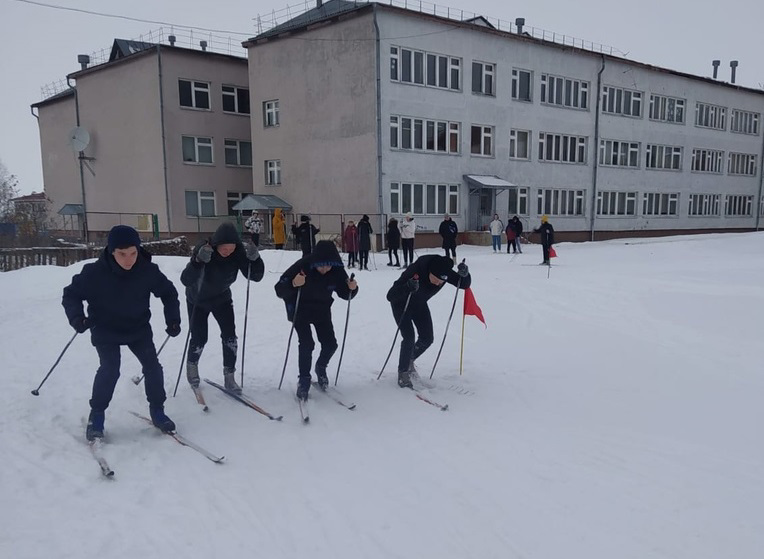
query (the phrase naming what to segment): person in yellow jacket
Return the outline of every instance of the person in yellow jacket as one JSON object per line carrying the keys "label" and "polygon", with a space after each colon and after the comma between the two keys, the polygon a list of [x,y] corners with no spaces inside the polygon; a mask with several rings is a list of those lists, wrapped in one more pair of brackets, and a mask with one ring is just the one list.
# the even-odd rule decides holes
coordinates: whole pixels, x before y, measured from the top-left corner
{"label": "person in yellow jacket", "polygon": [[283,249],[285,242],[285,228],[284,226],[285,222],[282,211],[279,207],[274,211],[274,215],[272,219],[272,225],[274,245],[276,249]]}

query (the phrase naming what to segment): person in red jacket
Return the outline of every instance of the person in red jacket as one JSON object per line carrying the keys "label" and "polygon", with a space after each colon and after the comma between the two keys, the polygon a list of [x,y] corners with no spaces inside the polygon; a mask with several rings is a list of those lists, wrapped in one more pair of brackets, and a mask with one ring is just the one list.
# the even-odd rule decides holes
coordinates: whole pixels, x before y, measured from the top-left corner
{"label": "person in red jacket", "polygon": [[357,262],[358,242],[358,233],[357,228],[353,220],[350,220],[343,234],[343,240],[345,249],[348,254],[348,268],[354,268]]}

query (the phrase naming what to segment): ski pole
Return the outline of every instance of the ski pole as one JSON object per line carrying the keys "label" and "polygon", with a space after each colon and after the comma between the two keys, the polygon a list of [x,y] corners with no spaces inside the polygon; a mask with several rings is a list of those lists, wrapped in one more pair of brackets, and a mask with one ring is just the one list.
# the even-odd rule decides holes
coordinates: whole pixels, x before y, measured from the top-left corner
{"label": "ski pole", "polygon": [[[142,374],[139,378],[137,375],[132,377],[132,381],[135,385],[139,385],[143,380],[145,375]],[[167,342],[169,341],[170,337],[169,333],[166,338],[162,344],[157,352],[157,357],[160,355]]]}
{"label": "ski pole", "polygon": [[[197,309],[197,301],[193,305],[189,320],[189,324],[187,336],[185,342],[175,387],[173,393],[173,397],[176,396],[182,372],[183,365],[185,361],[186,356],[193,327],[195,314]],[[206,267],[203,267],[200,274],[199,281],[199,286],[197,290],[197,300],[203,284]]]}
{"label": "ski pole", "polygon": [[75,333],[66,345],[51,368],[37,388],[32,390],[31,393],[38,397],[40,388],[41,388],[53,371],[58,364],[69,347],[79,333],[80,332],[75,332]]}
{"label": "ski pole", "polygon": [[247,330],[248,308],[249,301],[250,295],[250,282],[251,264],[250,260],[248,264],[247,277],[247,284],[245,306],[245,310],[243,334],[242,348],[241,367],[241,386],[243,389],[244,383],[244,374],[245,356],[246,338]]}
{"label": "ski pole", "polygon": [[[349,296],[348,301],[346,315],[346,320],[345,324],[341,349],[335,379],[334,385],[337,385],[340,368],[342,361],[346,339],[348,327],[349,320],[350,302],[353,296]],[[355,274],[353,273],[350,277],[349,281],[353,281]]]}
{"label": "ski pole", "polygon": [[295,303],[295,307],[292,320],[292,325],[290,331],[284,364],[282,370],[281,377],[278,388],[280,390],[285,375],[285,371],[287,366],[288,358],[291,345],[291,341],[294,331],[300,299],[301,294],[301,290],[298,289],[297,297]]}
{"label": "ski pole", "polygon": [[[445,329],[444,336],[437,355],[431,372],[429,378],[432,379],[434,372],[442,352],[444,346],[448,331],[454,312],[460,287],[462,281],[462,277],[460,275],[457,285],[457,287],[454,298],[451,311]],[[462,259],[462,263],[464,263],[466,259]]]}
{"label": "ski pole", "polygon": [[[413,293],[409,292],[404,308],[403,312],[400,319],[397,324],[397,327],[392,344],[389,352],[381,370],[377,378],[378,381],[381,377],[394,349],[398,334],[400,331],[400,326],[404,318],[410,303],[411,297]],[[418,280],[418,274],[414,274],[413,278]]]}

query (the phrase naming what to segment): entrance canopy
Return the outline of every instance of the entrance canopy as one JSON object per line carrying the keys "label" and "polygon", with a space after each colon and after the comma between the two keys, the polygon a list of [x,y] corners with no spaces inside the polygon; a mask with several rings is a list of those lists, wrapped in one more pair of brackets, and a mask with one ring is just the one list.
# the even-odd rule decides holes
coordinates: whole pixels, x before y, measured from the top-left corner
{"label": "entrance canopy", "polygon": [[263,195],[249,194],[239,202],[233,206],[232,210],[239,211],[244,211],[249,210],[257,212],[278,209],[286,210],[288,212],[292,210],[292,206],[275,195]]}
{"label": "entrance canopy", "polygon": [[464,178],[471,188],[480,189],[493,189],[499,192],[509,188],[513,188],[518,186],[494,175],[464,175]]}
{"label": "entrance canopy", "polygon": [[65,204],[57,213],[62,216],[71,215],[83,215],[83,204]]}

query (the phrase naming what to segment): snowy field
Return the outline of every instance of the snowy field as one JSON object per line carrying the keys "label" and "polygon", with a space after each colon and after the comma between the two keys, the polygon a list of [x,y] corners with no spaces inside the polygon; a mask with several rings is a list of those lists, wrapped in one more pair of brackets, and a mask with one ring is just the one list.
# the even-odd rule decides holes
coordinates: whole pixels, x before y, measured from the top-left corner
{"label": "snowy field", "polygon": [[[148,411],[144,393],[128,379],[141,371],[133,355],[123,350],[122,377],[106,417],[105,455],[117,475],[104,479],[84,442],[84,425],[97,357],[87,335],[78,336],[37,398],[30,395],[72,335],[60,303],[62,289],[81,268],[33,267],[0,275],[0,353],[3,357],[0,423],[3,456],[0,471],[0,558],[172,558],[547,559],[759,559],[764,556],[764,289],[764,233],[715,235],[560,245],[548,278],[537,244],[515,258],[483,247],[459,247],[473,275],[473,290],[489,326],[467,316],[463,376],[459,375],[461,295],[429,398],[450,405],[444,413],[396,386],[394,364],[376,381],[396,329],[384,294],[399,272],[386,266],[386,256],[374,255],[377,270],[359,273],[360,295],[351,305],[349,334],[338,386],[358,407],[350,412],[317,393],[311,400],[311,424],[302,426],[293,394],[296,382],[296,338],[282,391],[277,390],[289,329],[283,303],[274,296],[275,272],[251,287],[244,392],[284,421],[272,421],[204,385],[210,413],[203,413],[183,378],[177,397],[168,399],[166,409],[181,433],[227,459],[217,466],[127,413]],[[417,363],[424,376],[429,375],[453,300],[454,288],[448,285],[431,303],[437,342]],[[223,364],[214,321],[201,363],[202,376],[221,382]],[[168,391],[175,385],[186,329],[169,342],[161,355]],[[267,271],[281,272],[298,257],[296,252],[263,251]],[[159,257],[155,260],[177,286],[186,258]],[[234,297],[240,341],[243,322],[245,281],[235,283]],[[157,347],[165,338],[160,303],[155,299],[153,322]],[[347,303],[339,300],[332,309],[340,340]],[[333,381],[338,353],[329,366]]]}

